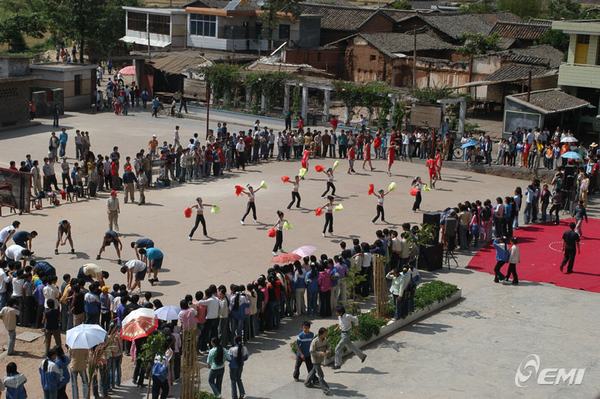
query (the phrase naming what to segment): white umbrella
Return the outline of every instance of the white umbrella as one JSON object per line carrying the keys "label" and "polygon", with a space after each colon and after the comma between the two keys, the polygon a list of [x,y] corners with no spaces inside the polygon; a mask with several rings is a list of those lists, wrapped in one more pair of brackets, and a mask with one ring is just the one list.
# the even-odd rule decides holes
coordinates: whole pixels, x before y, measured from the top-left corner
{"label": "white umbrella", "polygon": [[70,349],[90,349],[104,342],[107,333],[103,328],[96,324],[81,324],[72,328],[66,332],[66,343]]}
{"label": "white umbrella", "polygon": [[560,142],[563,143],[572,143],[579,142],[577,141],[579,140],[572,136],[566,136],[562,138]]}
{"label": "white umbrella", "polygon": [[298,248],[292,251],[294,253],[302,257],[310,256],[315,253],[316,249],[316,247],[308,245],[306,245]]}
{"label": "white umbrella", "polygon": [[172,305],[168,305],[160,308],[154,311],[155,316],[160,320],[169,321],[178,320],[178,316],[181,309],[177,306]]}
{"label": "white umbrella", "polygon": [[154,319],[156,318],[153,309],[149,308],[138,308],[130,313],[126,316],[122,323],[122,327],[129,323],[138,319],[143,318]]}

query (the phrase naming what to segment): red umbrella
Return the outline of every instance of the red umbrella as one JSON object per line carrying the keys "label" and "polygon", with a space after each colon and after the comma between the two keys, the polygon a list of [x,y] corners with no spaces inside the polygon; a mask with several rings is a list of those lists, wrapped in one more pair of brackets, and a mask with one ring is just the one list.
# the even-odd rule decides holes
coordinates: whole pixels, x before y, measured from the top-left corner
{"label": "red umbrella", "polygon": [[294,262],[301,259],[301,256],[295,253],[283,253],[272,258],[272,263],[285,264]]}
{"label": "red umbrella", "polygon": [[152,309],[144,308],[133,310],[123,321],[121,331],[121,338],[125,340],[131,341],[148,336],[158,328],[159,321],[155,316]]}

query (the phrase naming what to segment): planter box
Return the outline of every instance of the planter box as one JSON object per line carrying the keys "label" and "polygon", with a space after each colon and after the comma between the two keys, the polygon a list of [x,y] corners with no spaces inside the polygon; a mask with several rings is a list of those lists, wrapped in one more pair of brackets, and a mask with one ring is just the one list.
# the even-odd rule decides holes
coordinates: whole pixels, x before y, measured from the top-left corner
{"label": "planter box", "polygon": [[[388,324],[382,327],[379,334],[370,338],[368,341],[354,341],[355,345],[362,348],[397,331],[406,326],[412,324],[418,320],[423,319],[443,308],[457,302],[462,296],[462,290],[459,288],[456,292],[444,300],[433,304],[426,308],[418,310],[410,314],[405,319],[393,320],[389,321]],[[325,359],[324,364],[327,365],[332,364],[334,360],[333,355]],[[351,352],[345,352],[344,357],[348,355]]]}

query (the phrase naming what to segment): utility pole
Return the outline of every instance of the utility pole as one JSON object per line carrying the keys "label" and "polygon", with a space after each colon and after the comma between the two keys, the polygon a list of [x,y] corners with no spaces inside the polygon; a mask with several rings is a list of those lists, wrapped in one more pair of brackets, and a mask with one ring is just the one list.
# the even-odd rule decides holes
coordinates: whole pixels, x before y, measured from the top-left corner
{"label": "utility pole", "polygon": [[413,69],[412,86],[413,90],[416,89],[416,67],[417,47],[417,32],[416,28],[414,29],[413,30]]}
{"label": "utility pole", "polygon": [[149,14],[146,14],[147,18],[146,28],[147,38],[147,44],[148,56],[148,60],[152,59],[151,58],[151,50],[150,41],[149,22]]}
{"label": "utility pole", "polygon": [[210,84],[207,80],[206,85],[206,136],[208,139],[209,133],[209,128],[210,118],[209,120],[210,114],[210,103],[211,93]]}

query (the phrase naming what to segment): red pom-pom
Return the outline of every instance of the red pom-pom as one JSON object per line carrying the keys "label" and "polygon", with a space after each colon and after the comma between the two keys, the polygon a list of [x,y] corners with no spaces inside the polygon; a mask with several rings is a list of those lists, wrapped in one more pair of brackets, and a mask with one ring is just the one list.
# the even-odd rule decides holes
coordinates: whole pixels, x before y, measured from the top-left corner
{"label": "red pom-pom", "polygon": [[192,209],[188,207],[184,209],[184,215],[186,218],[190,218],[192,215]]}
{"label": "red pom-pom", "polygon": [[409,193],[412,196],[416,196],[418,191],[420,191],[415,187],[411,188],[411,189]]}
{"label": "red pom-pom", "polygon": [[323,208],[318,208],[316,209],[315,210],[315,216],[320,216],[322,214],[323,210]]}
{"label": "red pom-pom", "polygon": [[268,234],[269,238],[270,236],[271,238],[276,236],[276,230],[273,226],[273,228],[269,229],[267,234]]}
{"label": "red pom-pom", "polygon": [[315,167],[315,171],[318,172],[323,172],[324,168],[322,165],[316,165]]}
{"label": "red pom-pom", "polygon": [[286,183],[290,181],[290,177],[288,176],[282,176],[281,179],[283,183]]}
{"label": "red pom-pom", "polygon": [[372,195],[374,192],[374,184],[369,184],[368,195]]}
{"label": "red pom-pom", "polygon": [[237,185],[235,187],[235,194],[238,196],[242,193],[244,189],[243,186]]}

